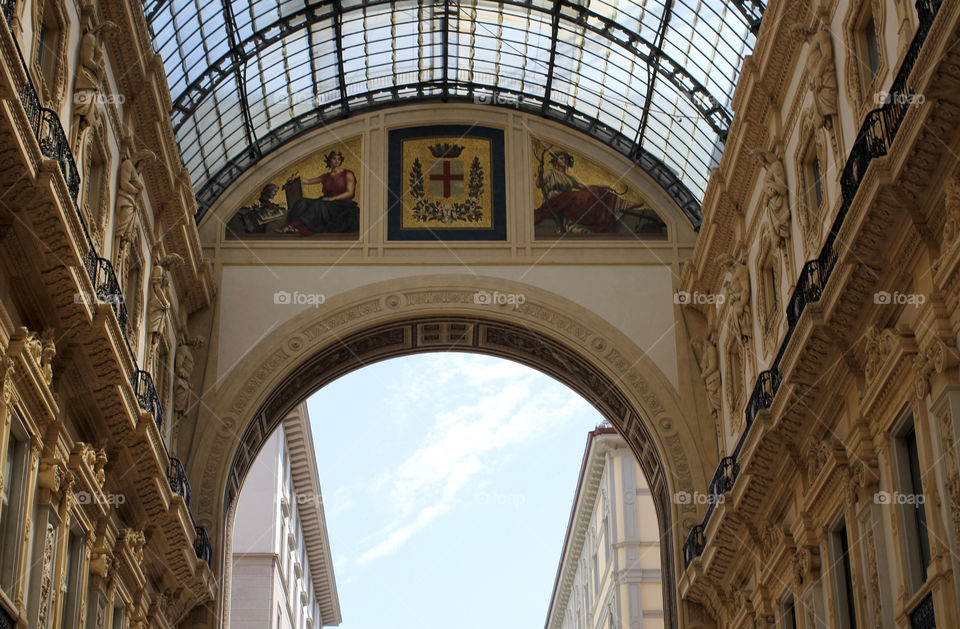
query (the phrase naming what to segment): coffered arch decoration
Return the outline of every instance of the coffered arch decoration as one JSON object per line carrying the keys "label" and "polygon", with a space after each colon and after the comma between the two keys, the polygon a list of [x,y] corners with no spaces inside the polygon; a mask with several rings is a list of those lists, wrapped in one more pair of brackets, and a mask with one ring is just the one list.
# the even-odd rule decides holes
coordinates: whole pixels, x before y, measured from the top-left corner
{"label": "coffered arch decoration", "polygon": [[[250,350],[201,406],[211,411],[198,417],[188,461],[189,477],[198,479],[194,503],[198,521],[213,531],[213,546],[220,555],[220,575],[226,579],[229,514],[246,473],[266,439],[291,409],[314,391],[342,375],[376,361],[415,353],[452,350],[486,354],[514,360],[554,377],[587,399],[616,427],[630,445],[646,475],[653,494],[664,543],[661,550],[664,569],[665,607],[670,610],[676,627],[677,602],[674,589],[682,531],[697,519],[697,505],[673,505],[672,493],[706,485],[712,461],[703,460],[714,435],[702,435],[694,420],[688,420],[677,392],[648,356],[614,327],[578,305],[540,289],[500,279],[448,275],[420,277],[372,284],[330,299],[323,309],[310,308],[279,327]],[[475,297],[480,289],[524,294],[525,302],[517,307],[477,304]]]}

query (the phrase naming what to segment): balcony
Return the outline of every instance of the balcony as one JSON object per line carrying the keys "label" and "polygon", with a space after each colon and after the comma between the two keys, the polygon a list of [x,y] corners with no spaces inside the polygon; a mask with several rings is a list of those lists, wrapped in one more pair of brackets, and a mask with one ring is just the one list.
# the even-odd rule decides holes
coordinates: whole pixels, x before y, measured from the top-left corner
{"label": "balcony", "polygon": [[149,412],[153,417],[158,430],[162,435],[163,417],[163,409],[155,388],[152,377],[148,372],[138,369],[133,375],[131,379],[131,385],[133,388],[140,408],[145,411]]}
{"label": "balcony", "polygon": [[936,627],[932,594],[928,593],[927,595],[909,615],[910,629],[935,629]]}
{"label": "balcony", "polygon": [[[136,400],[137,407],[151,414],[160,438],[155,461],[143,461],[141,473],[148,477],[165,470],[170,489],[189,505],[190,486],[180,461],[170,458],[168,467],[162,438],[163,410],[151,375],[138,367],[127,336],[127,308],[118,279],[110,261],[100,256],[93,244],[78,205],[80,174],[60,120],[55,112],[42,106],[16,38],[9,27],[15,15],[15,0],[0,0],[0,8],[8,28],[0,36],[0,60],[6,67],[13,84],[0,92],[15,97],[4,102],[12,114],[6,122],[20,139],[23,153],[34,172],[40,172],[38,157],[42,157],[55,161],[62,180],[54,176],[51,203],[56,221],[38,232],[49,247],[56,248],[49,240],[59,238],[58,246],[67,245],[73,253],[64,257],[56,269],[59,281],[65,279],[71,283],[70,290],[60,289],[56,297],[71,295],[70,303],[54,301],[59,309],[85,313],[84,328],[90,328],[92,310],[87,300],[78,300],[75,296],[93,294],[97,303],[109,305],[116,323],[101,319],[107,325],[91,327],[91,335],[80,339],[81,343],[93,343],[98,353],[91,363],[96,370],[92,385],[93,392],[109,426],[128,430],[137,425],[137,417],[128,421],[110,420],[108,414],[128,415],[130,406],[124,399]],[[210,558],[210,546],[206,533],[194,527],[195,531],[183,530],[190,540],[196,533],[199,541],[193,545],[199,558]],[[99,351],[112,345],[127,356],[107,358],[108,352]],[[121,375],[131,389],[110,381],[113,375]],[[51,194],[47,189],[30,189],[34,197],[39,193]],[[124,339],[119,345],[104,337],[104,332],[115,340]],[[142,436],[134,443],[138,448],[145,445]],[[84,269],[79,275],[72,274],[71,267]],[[59,231],[46,237],[51,228]],[[157,437],[148,437],[146,441],[155,441]]]}
{"label": "balcony", "polygon": [[[888,154],[911,104],[915,92],[907,83],[928,34],[942,4],[942,0],[918,0],[916,4],[919,20],[918,28],[891,86],[889,101],[878,109],[869,112],[856,138],[841,176],[841,203],[837,216],[817,257],[805,263],[786,308],[787,330],[770,369],[760,374],[745,409],[745,427],[732,456],[721,460],[710,486],[710,496],[718,496],[732,488],[740,469],[739,456],[759,412],[771,407],[783,377],[780,368],[781,360],[794,334],[804,310],[808,305],[819,301],[823,295],[838,259],[835,242],[872,161]],[[684,554],[687,565],[702,553],[705,545],[704,532],[716,505],[711,501],[702,524],[693,527],[684,545]]]}
{"label": "balcony", "polygon": [[212,552],[209,537],[204,527],[196,527],[195,530],[196,536],[194,542],[194,548],[197,558],[209,564],[211,560]]}
{"label": "balcony", "polygon": [[183,466],[179,459],[171,457],[169,466],[167,472],[167,478],[171,489],[176,495],[180,495],[184,500],[185,504],[189,507],[191,489]]}

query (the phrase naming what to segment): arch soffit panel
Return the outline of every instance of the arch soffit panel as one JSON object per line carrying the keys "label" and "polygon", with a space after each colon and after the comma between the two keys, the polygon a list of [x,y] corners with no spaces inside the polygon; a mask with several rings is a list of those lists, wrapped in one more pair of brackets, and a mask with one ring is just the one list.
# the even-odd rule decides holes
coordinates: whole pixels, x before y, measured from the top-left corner
{"label": "arch soffit panel", "polygon": [[[653,484],[659,482],[665,492],[695,489],[709,480],[696,444],[701,440],[697,426],[687,419],[676,391],[648,356],[613,326],[577,304],[537,288],[496,278],[478,278],[471,276],[432,276],[377,283],[332,298],[323,310],[310,308],[291,319],[257,344],[225,378],[198,420],[189,458],[190,477],[199,480],[195,498],[201,522],[222,522],[229,492],[238,490],[238,478],[228,479],[233,464],[248,465],[278,419],[314,389],[370,362],[412,353],[456,349],[511,358],[552,375],[591,401],[626,437]],[[475,304],[475,292],[492,288],[526,295],[526,302],[516,309]],[[696,519],[695,505],[673,505],[676,515],[661,514],[681,524]],[[457,331],[467,331],[469,339],[456,344]]]}

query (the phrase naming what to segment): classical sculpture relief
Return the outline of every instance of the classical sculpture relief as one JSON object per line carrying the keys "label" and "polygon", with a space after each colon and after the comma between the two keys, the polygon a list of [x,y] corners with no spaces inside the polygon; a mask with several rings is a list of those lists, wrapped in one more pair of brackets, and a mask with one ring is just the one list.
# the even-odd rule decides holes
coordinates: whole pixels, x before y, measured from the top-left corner
{"label": "classical sculpture relief", "polygon": [[827,127],[832,126],[832,117],[837,114],[838,92],[838,87],[834,62],[833,46],[830,32],[826,24],[818,18],[814,23],[810,24],[799,23],[794,25],[793,30],[796,34],[805,37],[810,45],[806,66],[808,82],[814,97],[815,106],[820,117],[822,126]]}
{"label": "classical sculpture relief", "polygon": [[717,348],[710,338],[697,337],[690,341],[697,355],[701,374],[707,390],[707,398],[712,414],[715,418],[719,416],[721,405],[721,378]]}
{"label": "classical sculpture relief", "polygon": [[74,115],[81,139],[85,131],[90,127],[92,114],[97,97],[101,92],[104,79],[103,35],[105,31],[118,28],[113,22],[105,21],[97,25],[93,5],[85,5],[82,9],[82,22],[83,32],[79,46],[79,62],[74,87]]}
{"label": "classical sculpture relief", "polygon": [[127,254],[127,250],[130,244],[132,228],[139,204],[140,195],[144,188],[139,171],[145,159],[156,159],[156,155],[150,150],[134,150],[132,137],[127,136],[124,140],[124,155],[119,168],[115,215],[115,226],[116,244],[118,253],[117,260],[118,267],[123,267],[123,261]]}
{"label": "classical sculpture relief", "polygon": [[752,337],[752,324],[750,302],[751,294],[749,270],[742,260],[736,259],[728,255],[721,260],[721,264],[725,267],[729,274],[725,284],[727,295],[727,302],[731,311],[730,324],[737,339],[747,340]]}
{"label": "classical sculpture relief", "polygon": [[175,374],[173,402],[178,421],[187,410],[189,403],[189,398],[191,389],[190,380],[195,363],[193,349],[200,349],[205,343],[205,339],[201,337],[196,337],[183,341],[178,345],[175,360]]}
{"label": "classical sculpture relief", "polygon": [[790,239],[791,220],[786,173],[782,159],[779,155],[773,152],[764,152],[759,155],[765,167],[765,174],[760,203],[764,209],[778,238],[778,247],[783,248],[786,241]]}
{"label": "classical sculpture relief", "polygon": [[167,314],[172,307],[168,297],[169,285],[169,278],[168,271],[183,263],[183,258],[178,254],[174,253],[163,255],[161,243],[154,244],[153,255],[153,266],[151,270],[148,309],[148,326],[150,342],[148,364],[152,364],[165,324]]}

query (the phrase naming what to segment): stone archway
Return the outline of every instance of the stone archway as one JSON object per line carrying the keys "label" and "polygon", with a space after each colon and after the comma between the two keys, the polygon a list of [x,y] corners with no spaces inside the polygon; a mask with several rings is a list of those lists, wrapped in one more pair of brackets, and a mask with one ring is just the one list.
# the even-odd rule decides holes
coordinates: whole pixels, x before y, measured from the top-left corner
{"label": "stone archway", "polygon": [[[209,413],[201,413],[195,432],[189,466],[190,477],[199,481],[194,494],[199,522],[210,530],[223,584],[221,606],[229,594],[228,535],[231,509],[246,472],[264,442],[287,413],[311,393],[340,376],[373,362],[419,352],[454,350],[480,353],[511,359],[553,376],[592,403],[623,434],[648,478],[661,525],[664,605],[671,627],[679,627],[676,581],[682,532],[696,517],[696,505],[674,505],[671,494],[706,486],[708,470],[700,455],[700,430],[684,413],[675,389],[647,355],[615,327],[579,305],[535,287],[501,279],[470,276],[429,276],[372,284],[335,297],[321,309],[310,308],[283,324],[245,355],[207,402]],[[521,305],[476,303],[480,290],[524,295]]]}

